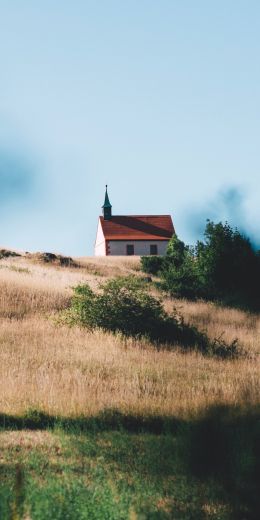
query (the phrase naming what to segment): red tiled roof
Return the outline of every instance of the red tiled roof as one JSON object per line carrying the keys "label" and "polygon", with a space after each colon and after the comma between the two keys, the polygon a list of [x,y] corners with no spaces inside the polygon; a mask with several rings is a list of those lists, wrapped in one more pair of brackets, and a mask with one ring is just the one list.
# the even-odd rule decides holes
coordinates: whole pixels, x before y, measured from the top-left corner
{"label": "red tiled roof", "polygon": [[175,232],[173,225],[171,215],[158,215],[154,216],[146,215],[137,215],[135,216],[112,216],[110,220],[104,220],[104,217],[100,217],[100,219],[104,235],[106,240],[169,240]]}

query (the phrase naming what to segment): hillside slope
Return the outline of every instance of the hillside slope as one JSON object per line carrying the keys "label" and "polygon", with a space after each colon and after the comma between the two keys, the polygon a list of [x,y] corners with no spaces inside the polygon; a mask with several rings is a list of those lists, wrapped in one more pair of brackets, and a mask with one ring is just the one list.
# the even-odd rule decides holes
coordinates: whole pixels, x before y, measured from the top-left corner
{"label": "hillside slope", "polygon": [[192,303],[185,301],[165,301],[166,306],[169,310],[176,305],[187,321],[208,332],[212,338],[222,335],[229,341],[238,338],[252,356],[252,360],[224,361],[205,358],[196,353],[183,354],[177,350],[157,352],[152,346],[143,347],[133,340],[122,343],[117,337],[99,332],[93,334],[81,329],[57,326],[50,317],[67,305],[74,285],[85,282],[94,287],[107,278],[119,274],[136,274],[137,261],[105,259],[80,259],[80,268],[64,268],[21,257],[2,260],[0,264],[0,310],[2,343],[0,352],[3,387],[0,393],[0,410],[23,414],[29,407],[36,407],[48,413],[60,413],[68,415],[82,413],[94,413],[106,407],[115,407],[140,413],[180,413],[204,406],[210,403],[237,403],[245,397],[254,400],[259,392],[259,372],[255,357],[260,350],[260,318],[240,311],[220,308],[208,303]]}
{"label": "hillside slope", "polygon": [[[185,476],[183,467],[179,470],[179,460],[173,449],[174,438],[170,437],[155,438],[156,429],[163,432],[164,424],[188,424],[214,407],[225,406],[230,408],[253,409],[259,404],[260,385],[259,381],[260,323],[259,316],[232,309],[220,308],[210,303],[165,300],[165,306],[170,310],[176,305],[187,321],[208,332],[211,338],[223,335],[229,342],[237,337],[249,355],[242,359],[225,361],[205,357],[195,352],[182,353],[178,348],[157,350],[146,342],[131,340],[123,341],[118,337],[100,332],[91,333],[83,329],[57,325],[55,315],[68,305],[73,285],[86,282],[94,288],[101,282],[113,276],[133,274],[140,276],[138,259],[75,259],[76,267],[62,267],[53,262],[45,263],[40,255],[4,258],[0,260],[0,417],[2,428],[0,439],[4,480],[0,492],[3,506],[1,518],[7,518],[11,508],[19,508],[19,489],[9,495],[10,482],[19,487],[19,480],[25,478],[28,490],[21,501],[24,509],[20,516],[27,514],[31,518],[63,518],[61,505],[56,513],[50,490],[67,500],[77,483],[79,496],[88,489],[88,501],[92,503],[91,485],[97,486],[98,504],[94,501],[88,517],[84,500],[80,498],[78,518],[191,518],[186,496],[192,495],[194,502],[191,507],[202,515],[195,518],[228,518],[232,507],[226,498],[206,486],[198,495],[199,484]],[[122,431],[130,426],[133,431],[146,430],[146,434],[135,438]],[[121,433],[96,433],[101,429],[122,429]],[[42,494],[37,495],[35,485],[39,477],[42,485]],[[55,489],[53,478],[60,474],[60,483]],[[84,429],[85,434],[75,432],[75,428]],[[59,424],[68,433],[59,433]],[[44,507],[53,512],[45,516]],[[139,462],[135,462],[135,453],[139,453]],[[72,511],[66,518],[74,518]],[[118,484],[113,484],[113,479],[119,479]],[[20,478],[19,471],[27,475]],[[173,480],[178,488],[174,492]],[[87,438],[85,428],[90,431]]]}

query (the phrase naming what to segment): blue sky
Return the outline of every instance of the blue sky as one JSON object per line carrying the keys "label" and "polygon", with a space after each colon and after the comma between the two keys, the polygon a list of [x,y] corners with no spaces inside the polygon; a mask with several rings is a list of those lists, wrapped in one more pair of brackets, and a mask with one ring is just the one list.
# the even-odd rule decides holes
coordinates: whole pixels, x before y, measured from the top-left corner
{"label": "blue sky", "polygon": [[104,184],[109,183],[109,193],[115,214],[142,214],[172,213],[178,236],[191,243],[201,234],[206,218],[227,219],[247,232],[259,245],[260,241],[260,158],[259,149],[260,127],[260,5],[259,1],[225,0],[73,0],[0,0],[0,244],[26,250],[51,250],[73,255],[92,255],[97,220],[104,197]]}

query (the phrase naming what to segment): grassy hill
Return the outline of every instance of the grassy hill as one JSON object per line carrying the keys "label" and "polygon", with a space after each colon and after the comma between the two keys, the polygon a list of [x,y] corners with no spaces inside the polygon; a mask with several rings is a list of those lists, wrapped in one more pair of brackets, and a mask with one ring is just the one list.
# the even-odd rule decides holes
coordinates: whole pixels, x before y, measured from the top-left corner
{"label": "grassy hill", "polygon": [[222,360],[206,357],[194,351],[184,353],[178,348],[156,348],[146,341],[126,340],[100,331],[91,333],[81,328],[57,325],[55,318],[58,312],[69,305],[73,286],[86,281],[95,290],[100,282],[115,276],[131,274],[141,277],[138,258],[80,258],[65,267],[59,258],[47,260],[42,254],[4,257],[0,260],[0,318],[1,324],[0,347],[0,519],[153,519],[192,518],[197,519],[258,518],[257,494],[255,490],[260,472],[255,460],[259,430],[259,383],[260,316],[207,303],[164,299],[166,309],[178,308],[187,322],[205,331],[212,338],[223,336],[228,342],[237,338],[247,354],[236,360]]}

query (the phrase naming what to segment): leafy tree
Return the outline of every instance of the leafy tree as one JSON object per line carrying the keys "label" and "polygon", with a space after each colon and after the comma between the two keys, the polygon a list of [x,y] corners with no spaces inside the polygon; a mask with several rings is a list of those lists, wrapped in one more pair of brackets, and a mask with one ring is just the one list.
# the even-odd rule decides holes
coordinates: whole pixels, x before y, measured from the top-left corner
{"label": "leafy tree", "polygon": [[193,249],[185,244],[174,234],[168,245],[167,251],[163,267],[162,274],[163,281],[162,286],[172,294],[176,294],[183,297],[194,297],[199,292],[198,283],[198,278],[196,268],[196,263]]}
{"label": "leafy tree", "polygon": [[197,268],[200,281],[206,295],[217,297],[227,297],[231,299],[243,300],[256,299],[259,289],[260,264],[258,255],[254,250],[249,239],[242,234],[237,229],[233,230],[227,223],[221,223],[215,224],[208,220],[204,235],[206,241],[197,243],[196,248]]}
{"label": "leafy tree", "polygon": [[240,304],[256,308],[260,306],[259,294],[260,290],[260,254],[254,251],[249,239],[242,234],[236,229],[232,229],[228,223],[215,223],[207,221],[204,236],[204,241],[198,241],[194,248],[187,246],[175,236],[170,242],[165,259],[162,272],[163,287],[172,294],[190,297],[203,297],[211,299],[220,299],[230,303]]}
{"label": "leafy tree", "polygon": [[178,238],[176,234],[174,234],[168,244],[166,255],[166,264],[168,260],[170,264],[171,264],[176,268],[178,268],[182,266],[186,258],[188,251],[189,253],[189,248]]}

